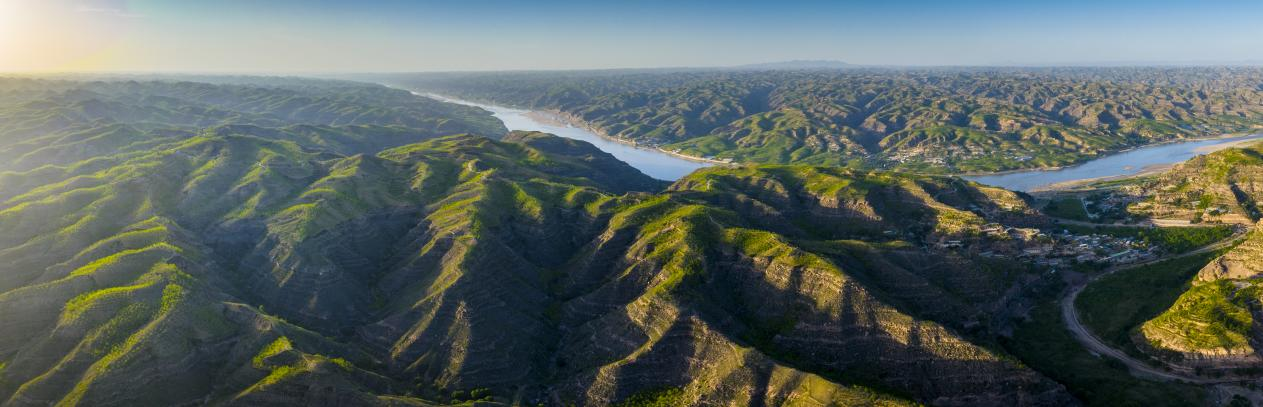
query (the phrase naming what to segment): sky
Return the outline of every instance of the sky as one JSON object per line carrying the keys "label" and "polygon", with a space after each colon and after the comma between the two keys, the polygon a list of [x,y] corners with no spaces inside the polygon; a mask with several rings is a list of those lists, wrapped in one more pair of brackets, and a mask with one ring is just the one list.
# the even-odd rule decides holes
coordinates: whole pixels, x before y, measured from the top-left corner
{"label": "sky", "polygon": [[726,66],[792,60],[833,60],[872,65],[1031,65],[1258,64],[1263,58],[1263,0],[1059,0],[1002,0],[761,1],[641,0],[635,1],[379,0],[0,0],[0,72],[82,72],[314,73]]}

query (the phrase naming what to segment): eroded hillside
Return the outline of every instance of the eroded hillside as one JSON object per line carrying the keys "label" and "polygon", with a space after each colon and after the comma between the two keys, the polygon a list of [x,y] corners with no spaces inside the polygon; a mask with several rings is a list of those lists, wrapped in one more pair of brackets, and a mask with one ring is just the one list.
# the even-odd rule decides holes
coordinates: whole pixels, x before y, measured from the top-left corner
{"label": "eroded hillside", "polygon": [[[367,155],[333,158],[303,151],[293,143],[238,135],[197,137],[97,170],[75,166],[55,181],[10,192],[0,213],[5,230],[0,308],[5,314],[3,389],[10,403],[172,403],[202,400],[236,402],[336,400],[383,401],[382,395],[417,396],[486,388],[498,396],[604,405],[658,388],[679,388],[690,402],[745,402],[762,397],[775,404],[806,396],[840,400],[900,397],[954,404],[1064,400],[1059,386],[954,332],[985,321],[1004,302],[1003,292],[1031,282],[1036,274],[916,249],[920,242],[865,243],[884,229],[922,228],[949,236],[964,236],[983,219],[957,206],[996,204],[982,189],[955,181],[804,167],[710,170],[682,180],[664,194],[632,193],[662,186],[585,144],[538,134],[515,134],[503,142],[472,136],[453,136]],[[176,386],[182,391],[148,392],[150,386]],[[1017,199],[998,211],[1024,211]],[[310,394],[312,386],[328,386],[330,393]],[[10,179],[21,180],[36,173],[9,173]],[[853,389],[858,383],[881,391]]]}
{"label": "eroded hillside", "polygon": [[1138,346],[1158,358],[1175,365],[1220,371],[1263,366],[1263,360],[1257,352],[1260,293],[1258,279],[1263,271],[1263,236],[1255,225],[1259,216],[1256,202],[1263,197],[1263,187],[1258,183],[1263,177],[1263,158],[1260,154],[1260,144],[1255,144],[1223,150],[1194,158],[1152,180],[1132,187],[1147,198],[1127,208],[1131,212],[1158,218],[1186,220],[1195,223],[1234,223],[1248,225],[1251,229],[1241,242],[1202,268],[1184,293],[1162,313],[1147,321],[1134,332],[1133,339]]}
{"label": "eroded hillside", "polygon": [[[587,144],[538,133],[512,133],[498,140],[472,135],[435,136],[433,128],[398,127],[386,133],[355,133],[337,125],[278,122],[214,126],[190,132],[182,124],[136,121],[175,132],[142,132],[119,138],[58,136],[43,157],[63,157],[41,166],[14,165],[0,178],[0,377],[3,404],[445,404],[480,398],[504,403],[604,405],[639,399],[695,404],[837,405],[927,403],[946,405],[1060,404],[1074,402],[1062,387],[997,349],[991,338],[1024,303],[1022,293],[1047,283],[1040,271],[1010,260],[978,257],[940,248],[937,242],[983,240],[982,225],[1037,217],[1018,195],[954,179],[805,166],[717,168],[700,171],[668,187]],[[93,144],[117,146],[108,153],[81,147]]]}

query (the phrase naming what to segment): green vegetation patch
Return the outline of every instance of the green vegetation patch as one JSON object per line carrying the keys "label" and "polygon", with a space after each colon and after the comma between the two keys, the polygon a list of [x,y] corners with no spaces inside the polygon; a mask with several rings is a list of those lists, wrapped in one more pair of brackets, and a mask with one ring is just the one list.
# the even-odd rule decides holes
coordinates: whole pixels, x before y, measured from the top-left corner
{"label": "green vegetation patch", "polygon": [[1050,216],[1071,220],[1087,222],[1091,220],[1081,200],[1076,197],[1068,197],[1051,200],[1043,209],[1043,212]]}
{"label": "green vegetation patch", "polygon": [[686,405],[684,398],[685,394],[682,388],[663,388],[643,391],[636,393],[624,400],[614,404],[615,407],[676,407]]}
{"label": "green vegetation patch", "polygon": [[1138,379],[1132,376],[1126,366],[1115,360],[1091,354],[1074,339],[1066,328],[1055,296],[1049,295],[1040,301],[1031,312],[1029,321],[1018,325],[1011,338],[1001,338],[1001,342],[1009,352],[1017,356],[1028,366],[1065,385],[1072,394],[1089,406],[1133,406],[1137,407],[1205,405],[1208,400],[1206,390],[1198,386],[1176,383],[1155,382]]}
{"label": "green vegetation patch", "polygon": [[126,298],[131,294],[155,285],[159,280],[151,279],[150,280],[133,285],[106,288],[85,293],[75,297],[65,304],[63,313],[61,317],[61,325],[76,320],[95,304],[113,298]]}
{"label": "green vegetation patch", "polygon": [[1099,279],[1081,292],[1075,304],[1078,310],[1081,321],[1099,337],[1113,345],[1138,355],[1131,341],[1130,335],[1137,327],[1170,307],[1190,285],[1190,280],[1210,261],[1221,253],[1206,253],[1166,261],[1146,266],[1117,272]]}
{"label": "green vegetation patch", "polygon": [[1138,239],[1146,243],[1159,246],[1171,253],[1177,254],[1184,253],[1227,239],[1233,235],[1233,227],[1225,225],[1202,227],[1153,227],[1104,225],[1098,226],[1090,226],[1063,224],[1055,228],[1067,230],[1076,234],[1100,234],[1118,237]]}
{"label": "green vegetation patch", "polygon": [[1258,300],[1261,286],[1256,283],[1250,283],[1228,280],[1217,280],[1197,284],[1181,295],[1169,309],[1143,325],[1141,329],[1150,345],[1162,349],[1181,351],[1214,350],[1228,350],[1237,351],[1250,348],[1249,333],[1253,321],[1248,302]]}
{"label": "green vegetation patch", "polygon": [[261,369],[266,368],[266,359],[286,351],[293,349],[292,344],[288,338],[284,336],[281,336],[263,348],[252,360],[252,365],[257,368]]}

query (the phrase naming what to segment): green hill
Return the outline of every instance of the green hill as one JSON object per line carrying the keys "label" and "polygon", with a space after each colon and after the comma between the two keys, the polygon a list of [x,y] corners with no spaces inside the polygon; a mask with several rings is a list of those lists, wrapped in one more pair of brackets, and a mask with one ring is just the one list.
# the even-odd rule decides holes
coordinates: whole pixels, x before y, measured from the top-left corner
{"label": "green hill", "polygon": [[1151,180],[1139,183],[1131,188],[1146,198],[1130,206],[1127,210],[1144,216],[1212,223],[1241,223],[1252,228],[1243,241],[1202,267],[1185,292],[1171,304],[1164,304],[1165,311],[1145,322],[1133,334],[1133,340],[1139,347],[1166,361],[1192,367],[1215,370],[1263,367],[1263,361],[1255,349],[1259,336],[1256,318],[1260,296],[1258,278],[1262,271],[1263,236],[1257,229],[1257,203],[1263,196],[1258,182],[1263,174],[1263,157],[1259,143],[1235,147],[1196,157]]}
{"label": "green hill", "polygon": [[1039,271],[1018,263],[936,249],[932,241],[978,239],[982,225],[1036,216],[1019,195],[955,179],[824,167],[770,166],[704,169],[668,186],[650,178],[588,144],[537,133],[512,133],[499,140],[468,134],[404,137],[386,124],[219,123],[169,138],[143,132],[110,153],[65,154],[65,162],[0,172],[0,287],[0,400],[5,404],[458,404],[479,398],[507,404],[593,405],[649,403],[806,405],[979,404],[1065,404],[1073,401],[1062,387],[997,349],[992,339],[1022,299],[1010,295],[1042,285]]}
{"label": "green hill", "polygon": [[149,149],[155,146],[187,139],[203,132],[259,135],[266,138],[291,140],[306,148],[345,154],[368,153],[426,138],[467,132],[497,138],[507,131],[499,121],[480,109],[442,103],[381,86],[340,81],[261,79],[243,84],[213,84],[175,81],[108,81],[90,82],[43,79],[0,79],[0,170],[29,170],[42,165],[66,165],[87,159]]}

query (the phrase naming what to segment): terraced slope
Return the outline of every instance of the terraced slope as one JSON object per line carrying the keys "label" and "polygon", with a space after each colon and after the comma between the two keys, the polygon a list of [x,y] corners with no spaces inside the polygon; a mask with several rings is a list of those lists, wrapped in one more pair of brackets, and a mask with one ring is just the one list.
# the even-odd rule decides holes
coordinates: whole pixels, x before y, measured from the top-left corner
{"label": "terraced slope", "polygon": [[[1173,363],[1194,367],[1217,369],[1263,366],[1263,361],[1256,349],[1260,337],[1258,324],[1260,296],[1258,279],[1262,274],[1263,236],[1255,226],[1243,242],[1202,268],[1188,290],[1164,312],[1141,326],[1133,336],[1139,347]],[[1199,222],[1253,223],[1258,220],[1257,203],[1263,196],[1263,186],[1259,182],[1263,174],[1263,145],[1257,144],[1228,149],[1194,158],[1155,179],[1139,186],[1151,198],[1131,206],[1130,211],[1158,218],[1190,219]]]}
{"label": "terraced slope", "polygon": [[1149,346],[1144,348],[1164,357],[1174,358],[1182,365],[1222,368],[1258,366],[1262,361],[1254,347],[1255,340],[1253,330],[1259,292],[1257,284],[1246,281],[1235,281],[1223,279],[1196,283],[1178,299],[1172,307],[1140,327],[1137,339]]}
{"label": "terraced slope", "polygon": [[1168,140],[1256,130],[1263,124],[1262,93],[1263,71],[1253,68],[1113,68],[1015,69],[864,69],[788,71],[661,70],[657,71],[515,72],[378,76],[374,79],[453,96],[528,108],[558,110],[610,136],[687,154],[755,163],[801,163],[958,172],[1061,166],[1129,147]]}

